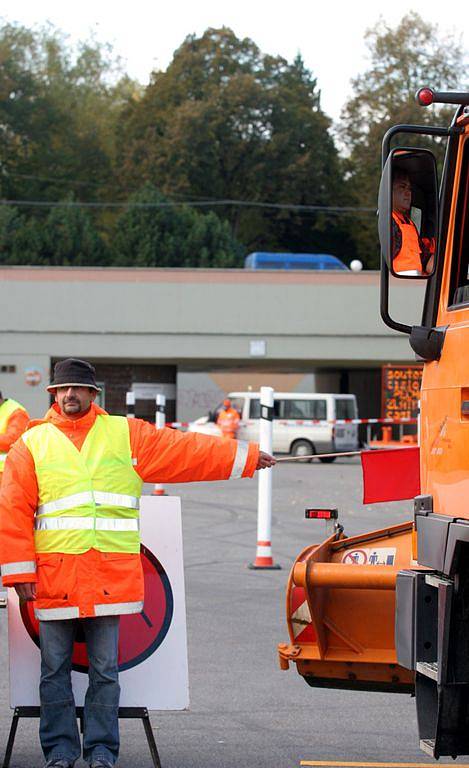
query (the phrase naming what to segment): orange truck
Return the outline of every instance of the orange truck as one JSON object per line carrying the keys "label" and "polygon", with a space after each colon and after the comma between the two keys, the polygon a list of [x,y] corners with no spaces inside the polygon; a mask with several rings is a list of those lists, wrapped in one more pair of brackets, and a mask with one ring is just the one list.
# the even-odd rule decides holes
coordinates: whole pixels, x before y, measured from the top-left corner
{"label": "orange truck", "polygon": [[[293,666],[310,686],[415,693],[420,746],[431,757],[469,755],[469,93],[442,93],[423,88],[416,94],[419,105],[454,104],[457,108],[450,127],[398,125],[389,130],[383,140],[383,168],[379,194],[379,231],[382,253],[381,278],[381,317],[390,328],[409,335],[409,343],[424,367],[421,391],[420,452],[420,495],[414,499],[414,516],[410,522],[348,538],[339,524],[322,544],[306,547],[294,563],[287,585],[286,608],[289,641],[277,646],[282,670]],[[415,279],[427,281],[421,325],[410,327],[389,314],[390,273],[394,279]],[[438,184],[436,159],[429,149],[414,145],[430,143],[417,137],[438,136],[447,142],[441,183]],[[414,261],[397,268],[396,254],[407,245],[411,243]],[[401,191],[404,197],[399,218],[395,214]],[[327,510],[317,510],[312,516],[328,516]]]}

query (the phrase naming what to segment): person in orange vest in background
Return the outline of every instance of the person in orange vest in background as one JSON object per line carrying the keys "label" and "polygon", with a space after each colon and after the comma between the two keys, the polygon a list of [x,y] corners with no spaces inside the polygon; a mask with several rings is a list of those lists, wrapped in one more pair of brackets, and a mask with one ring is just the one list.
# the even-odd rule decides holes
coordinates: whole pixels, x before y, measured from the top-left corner
{"label": "person in orange vest in background", "polygon": [[118,659],[119,615],[143,612],[143,574],[140,556],[139,503],[143,483],[170,483],[251,477],[257,469],[272,466],[276,461],[253,443],[233,442],[196,433],[182,433],[166,428],[158,430],[143,420],[110,415],[94,403],[98,391],[92,364],[72,358],[57,363],[49,390],[55,395],[55,402],[42,420],[35,420],[8,453],[0,497],[0,562],[3,585],[15,588],[20,600],[35,601],[35,614],[39,622],[41,661],[40,702],[40,738],[47,768],[72,768],[81,753],[71,681],[71,659],[75,635],[79,625],[86,638],[90,669],[84,712],[83,757],[92,768],[110,768],[117,760],[119,749],[118,708],[119,704]]}
{"label": "person in orange vest in background", "polygon": [[415,276],[430,273],[433,267],[433,259],[434,243],[428,242],[421,238],[416,226],[410,217],[410,212],[412,201],[412,187],[409,175],[404,171],[398,169],[394,171],[392,188],[393,192],[392,233],[393,255],[393,270],[397,273],[411,276]]}
{"label": "person in orange vest in background", "polygon": [[8,452],[12,446],[25,430],[29,421],[29,415],[25,408],[19,403],[11,398],[3,398],[1,391],[0,393],[0,484],[1,484],[4,467]]}
{"label": "person in orange vest in background", "polygon": [[223,436],[232,439],[236,439],[238,428],[239,428],[240,416],[237,410],[232,407],[231,399],[227,398],[223,401],[223,409],[218,414],[216,422],[221,431]]}

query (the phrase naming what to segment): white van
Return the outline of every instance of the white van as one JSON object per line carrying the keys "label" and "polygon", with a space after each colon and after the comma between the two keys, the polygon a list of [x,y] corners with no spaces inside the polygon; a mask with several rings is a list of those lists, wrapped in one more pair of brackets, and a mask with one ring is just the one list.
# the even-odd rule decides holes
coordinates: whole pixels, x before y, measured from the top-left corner
{"label": "white van", "polygon": [[[359,449],[358,425],[349,423],[343,424],[334,424],[336,420],[358,419],[358,413],[355,395],[348,394],[320,393],[274,392],[273,453],[282,453],[297,456],[351,451]],[[230,392],[228,396],[241,417],[238,439],[255,441],[259,439],[260,392]],[[221,432],[215,423],[216,415],[223,406],[219,405],[213,412],[190,423],[188,431],[219,435]],[[334,462],[334,457],[320,459],[324,462]],[[325,422],[320,424],[312,423],[316,421]]]}

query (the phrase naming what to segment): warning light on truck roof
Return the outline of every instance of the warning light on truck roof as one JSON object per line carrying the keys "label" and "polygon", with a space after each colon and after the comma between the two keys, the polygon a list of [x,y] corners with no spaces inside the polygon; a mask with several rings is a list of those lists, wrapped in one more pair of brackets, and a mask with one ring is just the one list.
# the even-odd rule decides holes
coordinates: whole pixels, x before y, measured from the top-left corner
{"label": "warning light on truck roof", "polygon": [[418,103],[422,106],[428,106],[432,104],[434,99],[434,95],[432,89],[424,87],[418,90],[417,95],[417,99]]}
{"label": "warning light on truck roof", "polygon": [[334,520],[338,519],[338,508],[309,508],[305,510],[305,519],[317,519]]}

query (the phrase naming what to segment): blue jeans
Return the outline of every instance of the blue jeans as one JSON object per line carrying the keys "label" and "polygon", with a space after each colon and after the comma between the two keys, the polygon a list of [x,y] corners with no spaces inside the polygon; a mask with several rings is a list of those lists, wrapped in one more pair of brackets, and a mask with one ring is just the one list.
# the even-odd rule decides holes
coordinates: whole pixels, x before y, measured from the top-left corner
{"label": "blue jeans", "polygon": [[84,714],[83,756],[86,761],[102,758],[114,764],[118,757],[119,741],[118,713],[120,689],[118,681],[118,651],[119,617],[115,615],[78,620],[62,620],[40,621],[41,672],[40,689],[41,714],[40,719],[40,741],[46,760],[65,759],[72,763],[80,757],[81,751],[71,680],[71,660],[75,636],[78,626],[82,628],[85,636],[89,660],[89,684],[85,699]]}

